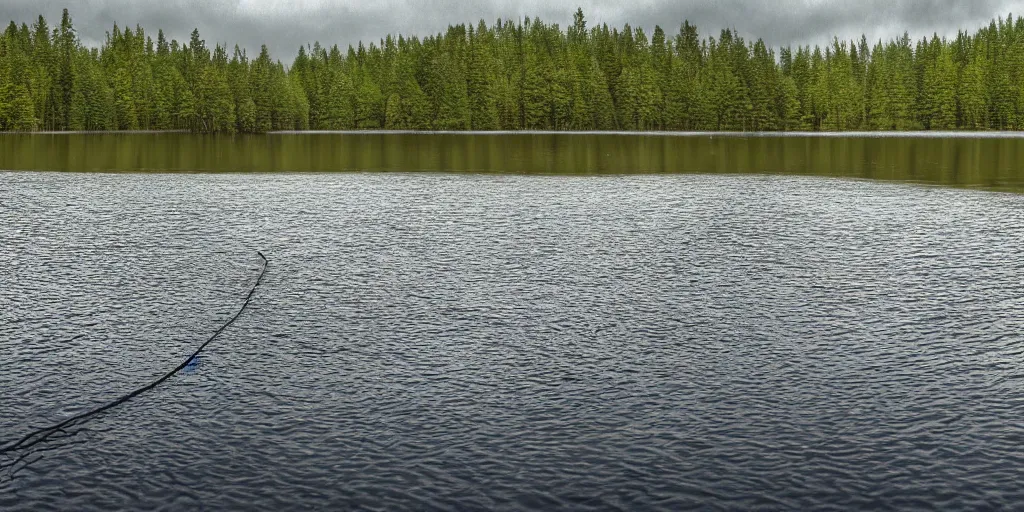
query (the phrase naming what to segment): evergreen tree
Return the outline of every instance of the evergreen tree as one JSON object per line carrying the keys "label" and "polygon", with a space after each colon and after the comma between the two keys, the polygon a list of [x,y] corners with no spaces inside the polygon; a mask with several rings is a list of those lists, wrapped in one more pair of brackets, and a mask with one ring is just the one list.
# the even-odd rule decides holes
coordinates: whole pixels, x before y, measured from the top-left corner
{"label": "evergreen tree", "polygon": [[[55,67],[55,79],[53,83],[54,90],[52,94],[54,98],[53,118],[53,129],[72,129],[83,126],[84,97],[76,83],[76,78],[79,74],[75,64],[81,57],[79,50],[79,44],[68,9],[64,8],[62,18],[54,39]],[[75,118],[73,123],[71,119],[72,111]]]}
{"label": "evergreen tree", "polygon": [[196,115],[199,130],[205,132],[234,132],[236,128],[235,104],[233,104],[230,87],[226,75],[226,70],[212,66],[208,66],[201,72],[198,88],[199,94],[196,100]]}
{"label": "evergreen tree", "polygon": [[934,130],[949,130],[957,127],[957,111],[956,72],[950,51],[943,47],[933,63],[928,65],[923,78],[923,97],[922,101],[927,107],[925,126]]}
{"label": "evergreen tree", "polygon": [[273,100],[271,93],[272,64],[267,47],[263,45],[259,56],[253,63],[250,75],[250,82],[251,98],[255,107],[254,124],[256,132],[265,132],[272,129]]}
{"label": "evergreen tree", "polygon": [[368,72],[362,71],[356,75],[354,98],[355,127],[362,129],[378,129],[384,127],[384,106],[385,100],[381,88]]}
{"label": "evergreen tree", "polygon": [[784,117],[780,117],[777,109],[776,98],[780,92],[778,82],[779,77],[775,61],[775,56],[767,47],[762,40],[758,40],[753,47],[750,68],[751,121],[750,129],[757,131],[769,131],[777,129],[784,123]]}
{"label": "evergreen tree", "polygon": [[985,86],[985,74],[986,64],[982,56],[974,56],[961,71],[957,89],[958,111],[960,115],[960,127],[971,130],[979,130],[988,128],[987,100]]}
{"label": "evergreen tree", "polygon": [[339,130],[350,129],[355,126],[355,110],[353,104],[354,92],[351,81],[347,73],[340,69],[336,69],[331,72],[332,79],[330,80],[325,109],[325,116],[323,127],[330,130]]}
{"label": "evergreen tree", "polygon": [[795,131],[802,129],[801,112],[801,106],[799,100],[799,92],[794,79],[790,76],[786,76],[781,79],[780,90],[777,103],[778,118],[780,123],[780,129],[787,131]]}
{"label": "evergreen tree", "polygon": [[470,30],[470,48],[467,77],[467,96],[469,103],[471,126],[472,130],[494,130],[499,126],[497,102],[495,93],[496,67],[495,59],[491,50],[492,40],[491,34],[482,20],[477,31]]}
{"label": "evergreen tree", "polygon": [[550,60],[542,57],[539,50],[532,44],[527,44],[524,51],[524,59],[521,100],[522,124],[523,128],[530,130],[546,130],[551,129],[550,123],[551,119],[549,101],[549,88],[552,77]]}
{"label": "evergreen tree", "polygon": [[433,50],[430,59],[431,64],[425,71],[425,81],[423,90],[432,101],[431,109],[433,122],[431,128],[437,130],[463,130],[469,128],[470,116],[467,88],[467,81],[456,61],[454,56],[437,48]]}
{"label": "evergreen tree", "polygon": [[367,46],[361,43],[344,54],[335,46],[303,45],[289,68],[272,58],[265,45],[252,61],[236,46],[230,61],[225,46],[208,47],[195,29],[185,44],[167,40],[161,31],[153,41],[142,27],[113,27],[99,48],[86,48],[79,39],[67,9],[54,28],[40,15],[31,24],[12,21],[0,35],[0,130],[39,130],[185,129],[203,132],[263,132],[276,129],[607,130],[806,130],[1021,129],[1024,123],[1024,20],[1010,16],[995,20],[972,35],[961,31],[953,41],[934,36],[912,44],[908,35],[869,46],[865,37],[853,42],[835,39],[825,47],[769,48],[761,39],[749,44],[729,29],[716,38],[700,39],[696,27],[685,21],[672,39],[657,25],[649,36],[640,28],[589,27],[581,8],[565,30],[537,19],[450,26],[447,31],[424,39],[388,36]]}

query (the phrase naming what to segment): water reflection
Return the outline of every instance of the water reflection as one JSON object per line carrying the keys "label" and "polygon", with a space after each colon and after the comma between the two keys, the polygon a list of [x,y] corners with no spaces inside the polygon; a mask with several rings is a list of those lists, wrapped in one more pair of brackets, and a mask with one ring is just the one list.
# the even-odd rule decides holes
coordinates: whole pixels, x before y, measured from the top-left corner
{"label": "water reflection", "polygon": [[394,132],[319,133],[314,132],[243,136],[209,136],[186,134],[6,134],[0,137],[0,169],[77,171],[160,172],[409,171],[564,174],[643,173],[771,173],[865,178],[1016,191],[1024,190],[1021,161],[1024,156],[1024,138],[1016,134],[934,134],[918,133],[881,136],[877,134],[655,134],[581,133],[422,133]]}

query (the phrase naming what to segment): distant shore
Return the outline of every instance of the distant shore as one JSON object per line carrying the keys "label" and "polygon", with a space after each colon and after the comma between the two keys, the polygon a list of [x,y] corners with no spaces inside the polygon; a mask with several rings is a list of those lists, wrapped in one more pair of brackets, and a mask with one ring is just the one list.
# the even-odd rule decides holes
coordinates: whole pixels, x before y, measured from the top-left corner
{"label": "distant shore", "polygon": [[290,64],[274,58],[265,44],[251,54],[223,43],[208,44],[196,28],[184,42],[136,25],[114,25],[100,47],[89,46],[78,36],[67,9],[52,31],[43,16],[10,25],[0,36],[0,131],[183,129],[205,133],[265,133],[286,130],[411,130],[415,131],[510,130],[570,131],[689,132],[858,132],[928,130],[1018,130],[1024,128],[1024,69],[1023,20],[1007,16],[949,38],[932,37],[912,41],[907,33],[885,41],[831,39],[823,46],[770,46],[761,39],[746,39],[731,29],[704,33],[685,20],[669,19],[649,33],[639,26],[590,25],[580,8],[568,27],[534,18],[451,24],[446,32],[421,36],[390,34],[347,48],[313,42],[301,47]]}

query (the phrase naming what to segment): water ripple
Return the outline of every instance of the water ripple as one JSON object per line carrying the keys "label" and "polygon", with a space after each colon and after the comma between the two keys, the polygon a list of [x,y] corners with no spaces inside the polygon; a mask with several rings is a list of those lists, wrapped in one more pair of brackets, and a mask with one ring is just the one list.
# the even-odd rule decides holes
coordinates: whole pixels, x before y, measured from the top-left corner
{"label": "water ripple", "polygon": [[0,262],[0,439],[6,440],[94,406],[163,374],[228,318],[252,283],[253,249],[262,249],[274,263],[246,313],[209,348],[200,368],[92,421],[74,443],[59,445],[0,487],[1,509],[540,509],[619,510],[867,508],[1010,509],[1024,505],[1024,329],[1024,196],[831,179],[751,176],[646,176],[593,178],[423,175],[76,175],[8,173],[1,178]]}

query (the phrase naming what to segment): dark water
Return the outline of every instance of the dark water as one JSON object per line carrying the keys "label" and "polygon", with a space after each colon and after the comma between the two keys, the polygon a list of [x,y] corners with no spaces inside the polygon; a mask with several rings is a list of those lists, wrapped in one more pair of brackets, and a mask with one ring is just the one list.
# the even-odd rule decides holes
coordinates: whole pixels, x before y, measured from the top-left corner
{"label": "dark water", "polygon": [[1024,504],[1024,195],[813,177],[706,175],[579,177],[407,174],[143,175],[3,173],[0,184],[0,441],[104,402],[171,369],[234,313],[257,276],[261,249],[271,265],[247,312],[205,352],[199,367],[84,425],[81,435],[49,447],[42,459],[0,483],[0,510],[214,509],[598,509],[1021,508]]}
{"label": "dark water", "polygon": [[342,171],[466,171],[496,173],[575,174],[660,173],[771,173],[895,180],[1024,192],[1024,133],[914,133],[880,136],[876,133],[846,134],[638,134],[618,133],[428,133],[358,132],[354,133],[283,133],[255,136],[208,136],[184,134],[0,134],[0,169],[19,170],[197,172]]}

